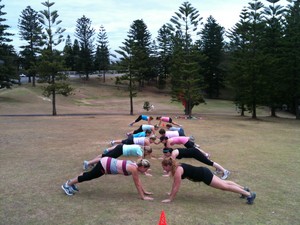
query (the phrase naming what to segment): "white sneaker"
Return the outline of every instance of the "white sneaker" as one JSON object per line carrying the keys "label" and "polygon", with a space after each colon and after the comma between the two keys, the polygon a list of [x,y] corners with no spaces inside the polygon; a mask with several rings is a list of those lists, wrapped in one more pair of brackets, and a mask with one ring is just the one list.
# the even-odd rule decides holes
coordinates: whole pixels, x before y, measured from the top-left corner
{"label": "white sneaker", "polygon": [[225,170],[223,176],[221,178],[222,180],[226,180],[230,174],[231,173],[227,170]]}
{"label": "white sneaker", "polygon": [[195,142],[195,138],[192,136],[189,137],[192,142]]}
{"label": "white sneaker", "polygon": [[216,175],[223,173],[221,170],[217,169],[216,168],[215,172],[212,172]]}
{"label": "white sneaker", "polygon": [[88,170],[89,166],[88,163],[89,162],[85,160],[83,163],[83,170]]}

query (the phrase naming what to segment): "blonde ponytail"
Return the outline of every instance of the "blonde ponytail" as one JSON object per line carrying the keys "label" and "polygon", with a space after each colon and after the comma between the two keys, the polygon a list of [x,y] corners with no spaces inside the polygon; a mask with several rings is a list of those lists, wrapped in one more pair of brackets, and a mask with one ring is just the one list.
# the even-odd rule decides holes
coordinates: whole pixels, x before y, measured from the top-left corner
{"label": "blonde ponytail", "polygon": [[146,168],[150,168],[150,162],[146,159],[139,159],[137,162],[137,166],[139,167],[143,167],[142,166]]}
{"label": "blonde ponytail", "polygon": [[162,166],[171,166],[171,173],[173,177],[175,173],[178,166],[177,161],[171,157],[168,157],[164,158],[162,162]]}

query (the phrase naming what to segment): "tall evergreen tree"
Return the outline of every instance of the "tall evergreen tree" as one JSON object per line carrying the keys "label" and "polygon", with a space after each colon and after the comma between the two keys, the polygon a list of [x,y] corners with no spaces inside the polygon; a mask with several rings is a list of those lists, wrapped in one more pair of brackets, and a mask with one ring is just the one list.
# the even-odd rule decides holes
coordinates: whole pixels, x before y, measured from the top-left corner
{"label": "tall evergreen tree", "polygon": [[63,51],[64,56],[65,66],[67,67],[67,71],[68,70],[74,71],[74,56],[72,44],[71,39],[69,34],[67,37]]}
{"label": "tall evergreen tree", "polygon": [[[2,17],[7,14],[7,13],[3,11],[3,8],[6,6],[4,5],[0,5],[0,42],[1,46],[2,44],[11,42],[12,40],[12,39],[8,37],[13,36],[13,34],[8,32],[7,29],[11,27],[7,26],[9,25],[3,24],[6,20],[6,19]],[[3,0],[0,0],[0,4],[2,1]]]}
{"label": "tall evergreen tree", "polygon": [[170,74],[171,66],[172,51],[173,51],[172,33],[169,27],[165,24],[159,29],[157,39],[158,45],[159,59],[157,65],[158,65],[159,85],[157,85],[161,88],[164,88],[166,84],[166,80],[169,74]]}
{"label": "tall evergreen tree", "polygon": [[117,83],[124,83],[128,84],[129,95],[130,101],[130,115],[133,115],[133,97],[137,96],[136,87],[137,81],[141,87],[145,79],[149,79],[149,75],[151,71],[151,61],[150,57],[151,49],[150,51],[151,41],[151,37],[150,33],[147,28],[146,24],[141,20],[135,20],[130,27],[127,37],[123,43],[119,50],[115,51],[121,56],[118,64],[121,69],[126,72],[122,77],[117,78]]}
{"label": "tall evergreen tree", "polygon": [[13,47],[13,46],[8,44],[13,40],[9,37],[13,35],[13,34],[8,32],[9,26],[5,24],[6,19],[2,17],[7,14],[7,13],[3,11],[4,5],[1,5],[1,0],[0,1],[0,89],[3,88],[9,88],[15,83],[13,79],[16,79],[17,74],[17,69],[15,65],[17,65],[17,56]]}
{"label": "tall evergreen tree", "polygon": [[129,34],[129,39],[132,40],[133,44],[131,49],[132,56],[131,57],[131,61],[132,71],[134,71],[134,74],[133,74],[136,78],[138,82],[140,87],[144,86],[144,80],[149,81],[152,77],[150,73],[151,71],[151,63],[150,59],[151,47],[151,35],[146,25],[143,20],[135,20],[130,27]]}
{"label": "tall evergreen tree", "polygon": [[26,45],[21,46],[22,51],[19,52],[23,58],[23,68],[27,73],[29,77],[29,82],[31,82],[31,75],[33,79],[32,84],[35,87],[35,79],[37,72],[37,55],[41,52],[42,40],[42,27],[38,19],[38,12],[33,9],[28,5],[22,12],[20,17],[18,21],[19,34],[21,39],[22,40],[26,41]]}
{"label": "tall evergreen tree", "polygon": [[172,95],[172,100],[181,101],[185,108],[185,114],[191,117],[193,107],[204,101],[201,91],[203,87],[201,70],[200,66],[201,60],[201,54],[192,39],[196,34],[202,19],[199,14],[198,10],[192,6],[189,2],[184,2],[179,8],[179,12],[175,12],[175,16],[172,17],[168,25],[172,32],[174,47],[172,62],[173,65],[171,71]]}
{"label": "tall evergreen tree", "polygon": [[57,19],[59,16],[57,10],[51,10],[51,7],[56,3],[47,1],[41,3],[47,9],[40,11],[39,18],[45,32],[43,41],[44,41],[45,48],[42,52],[41,61],[38,69],[40,76],[41,80],[48,80],[49,85],[44,88],[44,95],[48,97],[52,95],[52,114],[53,116],[57,115],[56,106],[56,95],[61,94],[65,96],[69,95],[72,89],[66,82],[66,76],[58,72],[64,70],[64,67],[62,57],[59,51],[54,48],[63,41],[63,37],[62,33],[66,30],[58,26],[62,21]]}
{"label": "tall evergreen tree", "polygon": [[288,12],[286,16],[286,26],[284,38],[285,58],[285,62],[284,71],[286,76],[288,77],[287,80],[288,85],[287,96],[286,98],[289,106],[291,107],[291,111],[296,114],[296,118],[300,120],[300,53],[299,55],[300,49],[300,0],[294,0],[288,7]]}
{"label": "tall evergreen tree", "polygon": [[263,78],[266,73],[267,68],[265,62],[266,58],[262,50],[263,37],[263,33],[265,29],[265,24],[262,20],[262,12],[264,5],[257,0],[254,0],[248,4],[246,16],[247,16],[246,21],[243,25],[238,27],[237,31],[240,31],[243,38],[242,40],[244,44],[243,49],[239,49],[238,46],[240,44],[239,40],[235,38],[240,36],[232,33],[231,38],[233,43],[234,42],[236,46],[233,48],[237,48],[236,56],[239,56],[239,58],[235,57],[234,60],[236,60],[234,63],[236,73],[239,69],[241,78],[243,79],[239,79],[243,85],[241,89],[238,91],[239,95],[238,97],[241,102],[239,105],[243,107],[246,105],[248,110],[252,113],[252,118],[255,119],[257,118],[256,111],[258,105],[264,103],[264,87]]}
{"label": "tall evergreen tree", "polygon": [[79,43],[77,39],[75,39],[73,43],[72,50],[74,61],[73,70],[79,72],[81,71],[81,58],[80,47]]}
{"label": "tall evergreen tree", "polygon": [[246,97],[248,93],[247,89],[248,83],[246,79],[248,61],[246,60],[248,56],[248,32],[249,30],[248,11],[245,7],[240,14],[240,19],[238,23],[236,23],[234,27],[228,32],[228,36],[230,40],[229,46],[230,56],[230,75],[228,78],[228,80],[233,89],[235,93],[235,103],[240,110],[242,116],[244,116],[247,104]]}
{"label": "tall evergreen tree", "polygon": [[92,26],[92,21],[84,15],[82,17],[77,20],[75,35],[78,38],[80,46],[80,53],[81,67],[85,74],[85,79],[88,80],[89,78],[89,73],[92,72],[93,68],[93,63],[94,43],[93,45],[94,40],[95,30]]}
{"label": "tall evergreen tree", "polygon": [[134,45],[135,44],[128,32],[128,38],[123,42],[123,46],[120,46],[118,50],[114,50],[122,57],[120,57],[120,61],[118,63],[119,68],[123,71],[125,71],[124,75],[120,77],[117,77],[116,82],[118,84],[124,83],[128,85],[129,96],[130,102],[130,115],[133,115],[133,97],[137,96],[136,90],[136,86],[135,84],[137,80],[135,76],[133,75],[134,73],[132,66],[132,57]]}
{"label": "tall evergreen tree", "polygon": [[214,97],[218,98],[220,94],[220,90],[223,86],[224,78],[224,72],[221,66],[224,48],[224,37],[223,39],[224,32],[224,28],[220,26],[212,16],[209,16],[203,30],[201,31],[202,43],[202,50],[204,54],[207,58],[204,64],[204,81],[207,86],[206,88],[206,92],[210,98]]}
{"label": "tall evergreen tree", "polygon": [[284,74],[282,69],[284,65],[283,51],[283,19],[285,10],[283,6],[276,4],[280,0],[266,0],[272,4],[265,8],[263,13],[264,15],[264,21],[266,24],[266,28],[264,34],[263,46],[262,46],[264,55],[266,56],[265,62],[268,69],[263,79],[265,96],[265,104],[269,106],[271,110],[271,116],[276,116],[276,109],[282,106],[285,102],[284,93],[287,88]]}
{"label": "tall evergreen tree", "polygon": [[95,57],[95,69],[101,71],[102,71],[103,78],[103,82],[105,82],[105,76],[106,72],[109,68],[110,62],[110,56],[108,44],[108,39],[106,31],[104,27],[105,26],[101,26],[99,30],[97,42],[98,43],[96,52]]}
{"label": "tall evergreen tree", "polygon": [[[157,81],[159,81],[160,68],[160,63],[161,59],[160,58],[159,49],[157,44],[155,40],[154,39],[151,43],[150,48],[149,65],[150,70],[149,71],[149,77],[148,84],[150,81],[154,81],[157,85]],[[158,88],[162,88],[161,83],[158,83]]]}

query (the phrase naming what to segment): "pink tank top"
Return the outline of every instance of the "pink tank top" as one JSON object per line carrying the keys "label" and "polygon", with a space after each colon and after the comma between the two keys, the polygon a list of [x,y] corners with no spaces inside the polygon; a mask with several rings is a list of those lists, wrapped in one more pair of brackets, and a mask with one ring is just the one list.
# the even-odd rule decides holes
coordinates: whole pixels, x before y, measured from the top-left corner
{"label": "pink tank top", "polygon": [[170,138],[171,142],[170,140],[170,145],[179,144],[183,144],[183,145],[187,143],[189,141],[189,137],[181,136],[177,137]]}
{"label": "pink tank top", "polygon": [[161,117],[161,121],[165,122],[169,122],[169,117]]}

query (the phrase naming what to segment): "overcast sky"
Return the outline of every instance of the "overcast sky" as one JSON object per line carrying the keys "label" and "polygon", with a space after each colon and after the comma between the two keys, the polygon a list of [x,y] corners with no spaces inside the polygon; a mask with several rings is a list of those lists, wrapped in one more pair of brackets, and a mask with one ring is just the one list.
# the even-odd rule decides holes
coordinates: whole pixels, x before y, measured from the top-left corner
{"label": "overcast sky", "polygon": [[[58,11],[59,19],[62,20],[61,27],[67,29],[64,33],[65,38],[70,35],[73,44],[76,21],[84,15],[92,21],[92,26],[96,29],[96,36],[101,25],[103,25],[108,36],[109,46],[112,51],[117,49],[124,44],[121,44],[127,36],[130,26],[135,20],[142,19],[147,26],[154,40],[157,36],[157,31],[165,24],[169,22],[171,17],[175,15],[179,8],[185,0],[49,0],[56,3],[50,9]],[[207,18],[211,15],[216,19],[218,24],[222,26],[227,30],[233,27],[239,20],[239,16],[243,7],[247,7],[250,0],[190,0],[191,5],[198,10],[203,22],[206,22]],[[0,4],[5,6],[1,11],[8,13],[2,17],[8,20],[4,23],[10,26],[9,32],[15,34],[12,44],[18,50],[22,43],[19,39],[17,24],[22,11],[28,6],[37,11],[47,9],[41,3],[47,0],[2,0]],[[267,5],[267,1],[261,0],[265,4]],[[62,49],[64,44],[58,48]]]}

